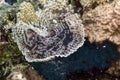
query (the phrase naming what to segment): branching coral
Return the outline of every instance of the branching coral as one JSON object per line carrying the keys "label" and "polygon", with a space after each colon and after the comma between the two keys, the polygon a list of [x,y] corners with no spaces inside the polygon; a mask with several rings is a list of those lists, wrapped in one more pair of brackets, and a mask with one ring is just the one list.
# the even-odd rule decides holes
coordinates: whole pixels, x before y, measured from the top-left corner
{"label": "branching coral", "polygon": [[[17,44],[19,48],[25,56],[26,60],[30,62],[35,61],[42,61],[51,60],[49,59],[56,57],[54,56],[66,57],[77,50],[77,49],[83,45],[84,41],[84,29],[82,23],[82,22],[79,15],[75,13],[74,13],[68,9],[62,6],[61,6],[58,8],[59,3],[58,5],[49,5],[49,7],[46,6],[44,10],[39,14],[41,18],[41,22],[38,24],[36,24],[32,22],[32,24],[30,23],[26,23],[22,21],[19,21],[12,29],[12,33],[14,41],[18,43]],[[57,4],[56,2],[55,4]]]}
{"label": "branching coral", "polygon": [[107,39],[112,42],[118,45],[120,45],[120,1],[118,0],[114,0],[113,2],[108,4],[108,3],[101,5],[97,7],[93,10],[89,11],[83,15],[83,19],[85,27],[86,36],[88,37],[90,42],[101,42]]}

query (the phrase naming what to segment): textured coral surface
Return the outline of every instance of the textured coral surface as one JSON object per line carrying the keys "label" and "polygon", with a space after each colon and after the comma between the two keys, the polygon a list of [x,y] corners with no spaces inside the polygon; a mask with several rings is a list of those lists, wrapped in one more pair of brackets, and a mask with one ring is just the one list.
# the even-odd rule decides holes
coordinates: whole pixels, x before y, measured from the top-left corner
{"label": "textured coral surface", "polygon": [[[12,33],[14,41],[17,42],[18,47],[29,62],[34,61],[43,61],[48,60],[55,57],[55,56],[66,57],[72,53],[74,53],[77,49],[83,45],[84,41],[84,28],[81,20],[79,15],[78,14],[71,11],[68,11],[68,9],[59,8],[61,9],[55,8],[59,5],[51,5],[43,10],[43,12],[41,16],[41,21],[37,24],[31,20],[33,20],[33,18],[24,16],[23,15],[31,16],[33,15],[32,12],[34,12],[32,7],[31,7],[28,9],[26,8],[28,4],[29,3],[22,3],[23,8],[20,13],[18,13],[19,16],[22,15],[19,20],[16,24],[12,29]],[[26,11],[29,11],[28,14],[25,14]],[[24,20],[26,20],[31,23],[24,23],[27,21]],[[29,6],[31,6],[30,3]],[[21,13],[23,12],[24,14]],[[33,17],[36,19],[34,16]],[[49,11],[49,15],[48,13]],[[39,15],[38,13],[37,15]],[[31,21],[33,22],[30,22]]]}
{"label": "textured coral surface", "polygon": [[120,25],[119,27],[120,23],[120,2],[119,0],[115,0],[111,3],[101,4],[101,5],[90,11],[84,14],[83,17],[84,22],[86,30],[85,28],[85,30],[86,34],[89,39],[90,42],[101,42],[107,39],[112,42],[118,45],[120,44]]}
{"label": "textured coral surface", "polygon": [[[85,7],[89,7],[93,4],[95,3],[98,4],[106,2],[109,2],[111,0],[79,0],[81,4]],[[78,0],[76,0],[76,1],[77,1]]]}
{"label": "textured coral surface", "polygon": [[36,23],[40,21],[40,17],[36,15],[34,8],[32,4],[28,2],[29,3],[26,2],[24,2],[20,5],[19,10],[20,8],[20,12],[17,14],[18,20],[22,20],[22,21],[27,23],[31,22],[35,22],[33,23],[37,22]]}

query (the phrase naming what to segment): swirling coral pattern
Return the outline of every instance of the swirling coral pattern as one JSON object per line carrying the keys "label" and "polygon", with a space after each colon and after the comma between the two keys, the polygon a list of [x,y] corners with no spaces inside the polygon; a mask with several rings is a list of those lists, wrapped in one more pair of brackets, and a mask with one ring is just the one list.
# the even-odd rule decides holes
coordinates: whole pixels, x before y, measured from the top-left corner
{"label": "swirling coral pattern", "polygon": [[[58,56],[62,57],[66,57],[72,53],[74,53],[77,49],[83,45],[84,41],[84,30],[81,19],[77,13],[67,12],[69,13],[65,13],[64,17],[63,15],[49,21],[49,25],[52,25],[51,29],[50,27],[43,24],[41,25],[39,24],[38,26],[34,24],[27,24],[23,22],[21,22],[17,24],[12,28],[13,32],[13,38],[17,43],[19,48],[25,56],[26,60],[30,62],[35,61],[46,61]],[[21,25],[21,26],[18,25],[22,24]],[[57,22],[58,21],[60,22]]]}

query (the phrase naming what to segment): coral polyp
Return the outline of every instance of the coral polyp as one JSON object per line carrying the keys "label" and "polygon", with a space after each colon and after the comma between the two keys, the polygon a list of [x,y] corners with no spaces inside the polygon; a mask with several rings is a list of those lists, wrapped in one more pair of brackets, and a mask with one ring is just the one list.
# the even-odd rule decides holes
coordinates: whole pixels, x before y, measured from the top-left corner
{"label": "coral polyp", "polygon": [[[46,61],[58,56],[62,57],[66,57],[75,52],[78,48],[82,46],[85,40],[84,39],[84,28],[81,20],[79,15],[76,13],[72,12],[72,10],[68,11],[68,9],[63,9],[59,10],[54,8],[50,9],[46,8],[46,9],[39,13],[44,15],[39,15],[41,18],[41,22],[37,23],[32,22],[28,23],[26,23],[23,21],[22,20],[17,23],[12,29],[12,33],[14,41],[16,42],[20,50],[25,56],[26,60],[30,62],[42,61]],[[49,14],[46,12],[44,12],[48,9],[49,13]],[[56,10],[58,11],[56,12],[55,9]],[[52,12],[55,11],[55,12],[55,13]],[[50,13],[54,13],[52,14]]]}

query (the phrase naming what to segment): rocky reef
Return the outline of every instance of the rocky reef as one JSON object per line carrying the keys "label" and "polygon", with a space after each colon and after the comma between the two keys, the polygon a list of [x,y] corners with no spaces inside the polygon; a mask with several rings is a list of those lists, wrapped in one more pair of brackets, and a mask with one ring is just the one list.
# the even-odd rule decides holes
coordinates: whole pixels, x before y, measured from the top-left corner
{"label": "rocky reef", "polygon": [[119,70],[120,71],[120,24],[120,0],[0,0],[0,80],[58,80],[114,80],[120,80]]}

